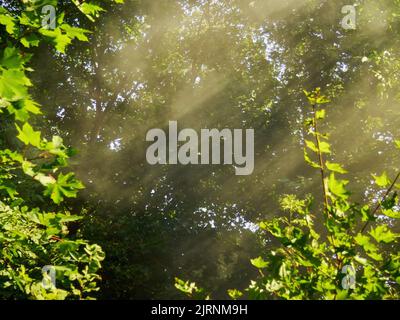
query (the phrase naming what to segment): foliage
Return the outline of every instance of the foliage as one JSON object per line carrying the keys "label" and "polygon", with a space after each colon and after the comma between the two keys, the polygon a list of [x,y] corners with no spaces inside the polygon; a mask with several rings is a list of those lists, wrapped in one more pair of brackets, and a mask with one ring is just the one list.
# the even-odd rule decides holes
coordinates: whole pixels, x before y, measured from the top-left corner
{"label": "foliage", "polygon": [[[357,30],[344,30],[340,25],[341,9],[349,1],[269,0],[171,0],[134,0],[117,6],[105,1],[79,1],[79,9],[72,1],[60,0],[56,11],[64,14],[60,32],[48,30],[23,36],[20,42],[12,38],[11,45],[33,56],[26,65],[36,71],[25,71],[33,85],[28,88],[32,99],[40,104],[41,116],[28,118],[29,124],[50,142],[53,135],[62,137],[64,146],[73,146],[80,152],[68,162],[86,187],[73,198],[66,184],[74,177],[61,181],[61,188],[49,188],[19,170],[12,171],[19,194],[29,208],[39,207],[45,212],[58,212],[62,208],[74,213],[87,209],[85,220],[67,223],[73,237],[78,226],[83,237],[101,245],[107,257],[103,264],[100,298],[178,298],[180,293],[173,286],[175,275],[201,283],[217,298],[225,298],[227,289],[244,287],[259,271],[248,261],[277,245],[271,234],[259,235],[253,224],[280,213],[279,202],[294,215],[306,195],[320,188],[314,169],[303,165],[302,145],[306,131],[303,124],[309,109],[301,89],[321,86],[331,99],[326,125],[330,132],[329,141],[335,147],[334,161],[324,163],[327,169],[343,171],[336,163],[343,163],[348,171],[346,189],[352,189],[352,202],[373,203],[383,196],[386,190],[371,182],[371,171],[378,178],[385,170],[389,179],[398,167],[398,156],[391,144],[400,126],[400,84],[398,74],[400,64],[399,1],[355,1],[357,12]],[[254,128],[256,137],[255,172],[249,177],[236,178],[232,174],[233,166],[173,166],[151,167],[146,162],[144,137],[148,129],[167,126],[172,119],[178,119],[181,128]],[[7,30],[26,30],[29,26],[19,26],[15,18],[20,14],[24,1],[0,1],[12,13],[0,18],[2,39],[9,39]],[[0,144],[11,150],[24,150],[23,142],[15,138],[19,133],[11,119],[1,116]],[[25,157],[38,167],[49,158],[35,159],[35,147],[29,145]],[[65,168],[54,173],[45,171],[42,181],[57,179],[60,172],[65,177],[69,171]],[[25,113],[25,108],[38,111],[31,104],[22,109],[16,104],[13,113]],[[54,192],[54,198],[64,197],[58,206],[47,198]],[[392,230],[398,230],[399,221],[390,220]],[[284,197],[296,193],[298,203]],[[319,231],[321,223],[318,214],[314,227]],[[395,217],[399,212],[388,210],[387,214]],[[310,161],[317,163],[309,150]],[[231,289],[233,297],[238,298],[238,293]],[[54,45],[64,53],[53,50]],[[18,127],[24,131],[22,121]]]}
{"label": "foliage", "polygon": [[[0,267],[0,297],[4,299],[79,299],[91,297],[94,292],[98,290],[97,283],[100,278],[98,274],[104,254],[99,245],[91,244],[84,240],[68,237],[68,222],[77,221],[83,217],[60,213],[43,213],[36,209],[31,210],[26,207],[10,207],[0,201],[0,242],[1,246]],[[54,266],[56,271],[56,284],[45,288],[42,283],[42,270],[43,266]]]}
{"label": "foliage", "polygon": [[[302,201],[293,195],[285,195],[281,201],[281,208],[289,214],[259,223],[260,229],[272,236],[276,245],[272,250],[250,261],[259,271],[260,276],[245,290],[249,299],[400,299],[400,253],[398,249],[400,234],[391,229],[391,218],[398,218],[398,195],[393,191],[400,174],[392,182],[385,173],[381,176],[373,176],[378,187],[387,188],[385,195],[377,205],[371,204],[360,205],[351,201],[346,185],[350,182],[336,177],[346,172],[340,164],[325,161],[325,157],[332,154],[327,136],[318,130],[319,120],[325,119],[325,111],[321,104],[330,102],[318,89],[312,92],[305,92],[312,109],[305,123],[308,135],[313,140],[305,140],[305,160],[311,167],[319,169],[322,180],[322,206],[315,208],[312,196]],[[315,224],[322,221],[323,229],[317,231]],[[315,156],[316,160],[311,160],[309,149]],[[188,293],[180,286],[176,286],[180,291]],[[239,296],[230,294],[232,298]]]}
{"label": "foliage", "polygon": [[210,297],[206,296],[203,288],[198,288],[194,282],[184,281],[178,278],[175,278],[175,287],[180,291],[184,293],[190,297],[190,298],[197,299],[204,299],[208,300],[209,298]]}
{"label": "foliage", "polygon": [[[58,52],[64,54],[67,46],[75,39],[88,42],[85,30],[64,22],[65,12],[58,12],[56,29],[50,30],[42,25],[41,9],[46,5],[57,7],[57,1],[49,0],[36,1],[26,0],[21,2],[3,1],[0,10],[0,36],[1,40],[0,59],[0,109],[2,126],[13,127],[14,138],[9,135],[1,142],[0,157],[0,224],[0,298],[62,299],[69,298],[88,298],[98,289],[97,282],[100,278],[97,274],[105,255],[99,246],[80,239],[76,231],[71,235],[68,230],[70,224],[82,218],[71,214],[65,208],[53,205],[55,212],[44,212],[37,208],[32,208],[32,198],[39,198],[43,207],[52,207],[51,202],[58,206],[65,198],[75,198],[78,192],[84,185],[70,172],[64,173],[73,150],[65,146],[61,137],[55,135],[49,140],[43,137],[40,131],[32,127],[32,116],[41,114],[40,106],[31,97],[29,90],[32,85],[27,73],[34,71],[28,66],[32,56],[29,49],[46,42],[53,45]],[[45,265],[53,265],[57,272],[56,287],[44,288],[41,281],[44,276],[41,271]],[[77,4],[85,15],[91,19],[101,9],[93,2],[85,2],[84,6]],[[42,195],[51,197],[49,201],[40,196],[39,186],[42,186]]]}

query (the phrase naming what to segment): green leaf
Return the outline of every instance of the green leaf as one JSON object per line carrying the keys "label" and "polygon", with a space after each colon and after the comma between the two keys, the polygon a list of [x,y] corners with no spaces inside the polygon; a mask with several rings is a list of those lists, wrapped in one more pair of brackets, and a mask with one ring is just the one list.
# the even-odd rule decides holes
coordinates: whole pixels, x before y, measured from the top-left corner
{"label": "green leaf", "polygon": [[326,115],[326,111],[323,109],[319,110],[317,110],[316,113],[316,118],[319,119],[324,119]]}
{"label": "green leaf", "polygon": [[367,252],[367,255],[373,259],[377,261],[381,261],[383,260],[383,256],[379,253],[375,252]]}
{"label": "green leaf", "polygon": [[397,236],[392,232],[388,229],[387,225],[379,225],[381,226],[377,226],[374,230],[373,228],[369,233],[378,243],[382,242],[385,243],[389,243],[393,242],[396,238]]}
{"label": "green leaf", "polygon": [[20,140],[26,145],[30,144],[38,148],[40,147],[41,139],[41,135],[40,131],[34,131],[32,127],[28,124],[30,123],[25,123],[22,128],[22,130],[17,124],[16,126],[19,133],[17,137]]}
{"label": "green leaf", "polygon": [[368,236],[360,234],[359,232],[355,238],[354,238],[357,244],[363,247],[368,256],[377,261],[382,261],[383,259],[382,255],[378,253],[377,252],[378,249],[376,245],[370,242],[370,238]]}
{"label": "green leaf", "polygon": [[269,264],[268,262],[264,261],[265,260],[261,257],[257,257],[259,258],[251,259],[251,264],[257,268],[260,269],[266,268]]}
{"label": "green leaf", "polygon": [[41,114],[40,107],[39,109],[39,104],[34,101],[29,99],[24,99],[22,103],[22,108],[33,114],[38,115],[36,114]]}
{"label": "green leaf", "polygon": [[22,163],[22,168],[25,174],[26,174],[32,177],[36,174],[35,173],[33,170],[34,165],[31,162],[27,161],[24,160]]}
{"label": "green leaf", "polygon": [[15,101],[23,99],[28,96],[28,91],[27,86],[30,86],[31,84],[30,80],[26,77],[24,72],[21,70],[13,69],[3,70],[3,71],[0,75],[0,95],[1,97],[10,101]]}
{"label": "green leaf", "polygon": [[305,160],[311,167],[320,169],[321,168],[319,164],[311,160],[305,148],[304,150],[304,158]]}
{"label": "green leaf", "polygon": [[75,38],[81,41],[88,41],[88,39],[85,33],[89,33],[90,31],[81,28],[73,27],[67,24],[64,24],[59,27],[65,31],[67,36],[72,39],[76,39]]}
{"label": "green leaf", "polygon": [[362,265],[368,264],[366,263],[368,262],[367,259],[361,257],[357,255],[357,256],[354,257],[355,261],[356,261]]}
{"label": "green leaf", "polygon": [[334,172],[333,174],[332,172],[328,180],[328,187],[330,191],[330,192],[339,197],[345,199],[347,199],[349,194],[345,187],[348,183],[348,181],[344,180],[336,180]]}
{"label": "green leaf", "polygon": [[16,189],[14,187],[7,185],[0,185],[0,190],[5,190],[11,199],[15,199],[15,197],[18,193]]}
{"label": "green leaf", "polygon": [[362,220],[363,222],[370,221],[375,221],[376,219],[375,215],[373,215],[369,206],[367,205],[366,205],[361,208],[360,212],[362,216]]}
{"label": "green leaf", "polygon": [[197,287],[196,284],[197,283],[186,281],[186,282],[176,277],[175,278],[175,287],[182,292],[186,294],[191,295],[202,291],[202,289]]}
{"label": "green leaf", "polygon": [[40,20],[35,18],[34,14],[32,12],[24,11],[26,12],[22,12],[19,18],[19,23],[22,25],[31,27],[37,29],[35,28],[40,28]]}
{"label": "green leaf", "polygon": [[2,59],[0,60],[0,64],[5,67],[11,69],[20,69],[23,65],[24,64],[24,60],[15,47],[7,47],[4,51]]}
{"label": "green leaf", "polygon": [[33,178],[38,181],[44,186],[48,186],[48,185],[56,183],[56,179],[53,177],[49,175],[44,175],[43,173],[39,173]]}
{"label": "green leaf", "polygon": [[322,141],[320,143],[320,149],[321,153],[325,153],[330,154],[331,152],[330,148],[330,144],[326,142]]}
{"label": "green leaf", "polygon": [[355,238],[356,243],[362,246],[367,245],[365,244],[369,244],[370,238],[367,236],[360,233],[359,232]]}
{"label": "green leaf", "polygon": [[230,298],[234,300],[236,300],[243,296],[243,293],[236,289],[230,289],[227,291]]}
{"label": "green leaf", "polygon": [[57,218],[59,218],[61,223],[77,221],[84,219],[82,218],[84,217],[80,216],[67,214],[63,214],[59,213],[57,214]]}
{"label": "green leaf", "polygon": [[321,88],[317,88],[311,92],[304,90],[303,91],[306,96],[308,100],[311,105],[320,104],[324,104],[330,102],[330,101],[326,96],[322,95],[321,94]]}
{"label": "green leaf", "polygon": [[306,146],[310,149],[315,152],[318,152],[318,148],[317,147],[312,141],[306,140],[305,139]]}
{"label": "green leaf", "polygon": [[67,151],[68,151],[63,144],[63,141],[61,137],[57,136],[53,136],[51,142],[47,142],[44,148],[44,150],[46,150],[50,153],[59,156],[59,157],[68,158]]}
{"label": "green leaf", "polygon": [[373,177],[375,181],[376,184],[381,187],[385,187],[387,186],[391,183],[388,177],[386,172],[384,172],[381,176],[377,176],[373,175]]}
{"label": "green leaf", "polygon": [[338,290],[336,297],[336,300],[345,300],[348,296],[348,292],[349,294],[348,290]]}
{"label": "green leaf", "polygon": [[36,47],[38,47],[40,42],[40,41],[36,34],[31,34],[22,38],[20,41],[23,46],[27,48]]}
{"label": "green leaf", "polygon": [[78,180],[74,178],[74,173],[69,173],[64,176],[61,172],[57,178],[57,182],[47,185],[47,190],[45,191],[45,195],[50,195],[51,199],[57,204],[61,203],[63,201],[64,197],[75,198],[79,189],[83,189],[84,187],[82,183]]}
{"label": "green leaf", "polygon": [[35,102],[29,99],[22,99],[24,100],[19,100],[11,104],[12,103],[9,104],[7,108],[10,113],[15,115],[16,120],[23,121],[21,122],[26,122],[29,118],[29,113],[37,114],[41,114],[40,110]]}
{"label": "green leaf", "polygon": [[6,32],[10,34],[10,35],[14,35],[14,34],[16,31],[16,26],[15,19],[12,17],[8,15],[1,13],[0,14],[0,24],[4,25],[6,28]]}
{"label": "green leaf", "polygon": [[71,38],[65,34],[62,33],[60,28],[53,30],[42,29],[44,28],[40,29],[40,33],[49,38],[51,41],[55,46],[56,50],[62,53],[65,53],[65,50],[68,45],[72,42]]}
{"label": "green leaf", "polygon": [[282,228],[280,227],[279,218],[275,218],[274,220],[261,222],[260,221],[259,226],[260,228],[269,232],[274,236],[277,238],[281,238],[283,236],[282,232]]}
{"label": "green leaf", "polygon": [[103,8],[96,4],[92,2],[85,2],[80,4],[79,1],[75,0],[73,0],[74,3],[79,9],[87,18],[93,22],[99,15],[100,12],[105,11]]}
{"label": "green leaf", "polygon": [[348,172],[339,164],[337,163],[332,163],[328,161],[325,163],[328,170],[339,173],[344,174]]}
{"label": "green leaf", "polygon": [[53,146],[53,148],[59,148],[61,147],[63,143],[63,139],[61,137],[57,136],[53,136],[52,140]]}
{"label": "green leaf", "polygon": [[382,212],[385,216],[396,219],[400,219],[400,212],[389,209],[382,209]]}
{"label": "green leaf", "polygon": [[326,96],[321,96],[317,98],[316,101],[317,104],[325,104],[331,102]]}

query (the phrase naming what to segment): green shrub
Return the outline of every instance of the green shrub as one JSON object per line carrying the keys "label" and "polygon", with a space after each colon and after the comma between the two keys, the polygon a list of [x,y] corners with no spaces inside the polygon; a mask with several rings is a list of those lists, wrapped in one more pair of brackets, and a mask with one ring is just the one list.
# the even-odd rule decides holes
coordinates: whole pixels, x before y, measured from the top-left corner
{"label": "green shrub", "polygon": [[[250,261],[259,271],[260,276],[251,283],[244,293],[235,289],[227,291],[232,299],[243,297],[255,299],[400,299],[400,270],[399,235],[391,227],[393,220],[400,218],[397,193],[393,190],[400,187],[397,183],[400,174],[391,182],[386,173],[374,177],[375,183],[385,190],[385,196],[376,204],[369,203],[362,205],[352,202],[347,187],[348,181],[337,177],[347,171],[339,164],[324,159],[332,154],[327,135],[318,130],[319,121],[325,118],[325,110],[321,105],[330,101],[320,93],[319,88],[310,93],[305,92],[311,107],[310,116],[305,123],[307,134],[310,140],[305,139],[304,157],[306,162],[321,173],[322,203],[320,207],[313,205],[313,199],[311,195],[301,200],[294,195],[286,195],[281,198],[280,206],[288,214],[258,223],[267,243],[271,242],[270,236],[272,236],[273,249]],[[178,279],[176,287],[190,296],[195,296],[193,292],[202,294],[204,290],[198,289],[194,283],[184,282]],[[400,142],[396,141],[396,146],[400,148]],[[322,225],[316,229],[317,222]]]}
{"label": "green shrub", "polygon": [[[41,213],[38,209],[30,210],[26,207],[10,207],[0,201],[0,245],[1,249],[0,262],[0,298],[23,298],[44,299],[89,298],[93,291],[98,290],[97,282],[100,278],[97,273],[101,266],[101,262],[104,258],[104,254],[98,245],[90,245],[86,240],[66,238],[68,232],[67,223],[78,220],[82,217],[67,214],[55,213]],[[56,281],[55,286],[47,285],[42,285],[43,276],[42,271],[43,266],[54,266],[56,273]]]}
{"label": "green shrub", "polygon": [[[54,136],[48,140],[43,137],[40,131],[35,130],[32,125],[31,116],[41,114],[40,106],[30,97],[29,90],[32,85],[27,73],[34,71],[28,66],[34,48],[43,43],[47,43],[54,47],[58,54],[65,54],[66,47],[75,39],[88,42],[87,30],[69,24],[64,20],[65,12],[58,10],[54,29],[42,27],[42,8],[49,5],[57,8],[58,1],[50,0],[27,0],[25,1],[3,1],[0,11],[0,112],[1,135],[0,140],[0,298],[14,299],[23,298],[44,299],[91,298],[93,291],[98,291],[97,282],[101,277],[97,274],[105,255],[100,247],[78,238],[79,233],[69,234],[68,224],[82,218],[68,213],[64,206],[59,205],[67,198],[74,198],[83,185],[71,172],[66,172],[69,157],[74,153],[64,145],[60,136]],[[72,1],[85,17],[92,21],[102,9],[96,3]],[[41,270],[46,266],[56,269],[56,283],[50,282],[47,273]],[[52,210],[42,210],[35,208],[36,204]]]}

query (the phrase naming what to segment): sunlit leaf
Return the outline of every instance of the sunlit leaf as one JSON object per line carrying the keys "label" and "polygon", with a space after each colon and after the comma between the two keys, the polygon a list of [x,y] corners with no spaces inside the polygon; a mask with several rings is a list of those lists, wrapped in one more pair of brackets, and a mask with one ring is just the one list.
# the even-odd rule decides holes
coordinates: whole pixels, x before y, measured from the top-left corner
{"label": "sunlit leaf", "polygon": [[321,153],[325,153],[330,154],[331,152],[330,148],[330,144],[324,141],[321,141],[320,144],[320,149]]}
{"label": "sunlit leaf", "polygon": [[384,172],[381,176],[377,176],[373,175],[375,182],[378,186],[383,187],[387,187],[391,183],[388,177],[386,172]]}
{"label": "sunlit leaf", "polygon": [[260,269],[266,268],[269,264],[267,261],[263,261],[265,260],[261,257],[257,257],[259,258],[251,259],[251,264],[257,268]]}
{"label": "sunlit leaf", "polygon": [[19,133],[17,137],[20,140],[27,145],[30,144],[36,147],[40,147],[41,139],[41,135],[40,131],[36,131],[28,124],[30,123],[24,123],[22,130],[17,124],[16,126]]}
{"label": "sunlit leaf", "polygon": [[308,148],[315,152],[318,152],[318,148],[317,147],[312,141],[306,140],[305,141],[305,142]]}
{"label": "sunlit leaf", "polygon": [[387,225],[380,225],[370,231],[369,233],[378,243],[381,242],[388,243],[392,242],[396,239],[396,235],[391,231],[388,229]]}
{"label": "sunlit leaf", "polygon": [[349,194],[345,187],[348,183],[348,181],[344,180],[336,180],[334,172],[333,174],[332,172],[328,180],[328,187],[330,192],[337,196],[341,198],[346,199],[348,198]]}
{"label": "sunlit leaf", "polygon": [[327,168],[331,171],[343,174],[347,173],[347,172],[340,164],[336,163],[332,163],[328,161],[325,164]]}

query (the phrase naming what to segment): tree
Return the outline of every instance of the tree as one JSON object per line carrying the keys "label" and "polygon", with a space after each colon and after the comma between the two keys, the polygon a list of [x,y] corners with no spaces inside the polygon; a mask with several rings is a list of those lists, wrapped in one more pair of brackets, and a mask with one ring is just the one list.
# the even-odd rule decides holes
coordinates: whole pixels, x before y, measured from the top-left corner
{"label": "tree", "polygon": [[[0,187],[1,197],[0,206],[0,241],[1,245],[0,260],[0,297],[10,299],[25,298],[44,299],[89,298],[98,290],[97,282],[100,278],[98,272],[105,255],[99,246],[82,239],[78,231],[69,229],[70,225],[83,217],[72,213],[62,204],[65,198],[74,198],[83,185],[72,173],[66,170],[72,150],[64,145],[61,136],[54,136],[49,140],[43,137],[41,133],[32,126],[33,116],[41,115],[41,109],[28,92],[32,84],[27,74],[34,70],[28,66],[32,57],[31,49],[47,42],[54,46],[59,54],[65,54],[66,47],[75,39],[87,41],[86,30],[63,22],[66,12],[58,12],[56,26],[51,30],[51,24],[43,24],[42,8],[57,8],[57,1],[52,0],[34,1],[21,1],[1,1],[0,16],[1,39],[0,64],[0,105],[2,134],[0,154]],[[76,1],[75,6],[91,19],[102,9],[93,3],[80,4]],[[56,276],[50,284],[47,272],[49,268],[55,270]],[[44,266],[45,273],[41,274]]]}
{"label": "tree", "polygon": [[[400,218],[400,214],[396,206],[399,197],[394,190],[399,187],[400,171],[392,181],[386,174],[374,177],[376,185],[387,190],[378,204],[368,204],[360,205],[351,201],[349,192],[346,187],[349,181],[336,178],[338,174],[344,174],[348,172],[339,164],[324,159],[332,154],[326,135],[318,130],[320,120],[324,119],[326,111],[321,105],[330,101],[317,89],[312,92],[305,92],[311,106],[310,115],[305,121],[308,134],[313,140],[305,140],[304,158],[307,163],[312,167],[320,171],[323,203],[321,211],[313,203],[313,198],[310,194],[305,200],[300,200],[294,195],[286,195],[281,198],[280,205],[287,215],[276,217],[268,221],[259,222],[259,227],[274,238],[275,248],[250,261],[258,269],[260,274],[256,281],[252,281],[246,290],[246,297],[252,299],[326,299],[330,300],[343,299],[400,299],[400,261],[399,240],[400,234],[392,230],[392,220]],[[176,287],[185,294],[203,296],[205,291],[198,288],[195,284],[176,279]],[[236,289],[232,289],[227,292],[234,299],[241,298],[244,293]],[[315,225],[322,215],[323,229],[317,229]],[[314,160],[309,154],[310,151],[315,154]],[[400,141],[396,141],[396,145],[400,149]]]}
{"label": "tree", "polygon": [[[345,163],[357,202],[372,202],[382,198],[382,190],[371,184],[370,173],[395,172],[397,158],[391,146],[398,127],[398,44],[397,21],[398,3],[391,1],[357,1],[357,30],[346,30],[339,24],[343,17],[341,10],[346,1],[184,0],[159,2],[155,1],[128,1],[122,6],[108,6],[95,25],[83,19],[79,27],[91,30],[89,43],[70,44],[68,55],[54,54],[45,47],[39,47],[33,58],[35,88],[33,95],[46,109],[40,125],[44,133],[63,136],[66,145],[72,145],[80,150],[73,163],[74,170],[87,187],[76,199],[63,201],[73,212],[88,208],[90,218],[83,223],[84,236],[103,246],[108,258],[104,264],[103,297],[122,298],[160,298],[177,297],[172,283],[174,275],[195,280],[216,293],[213,297],[226,297],[226,288],[243,286],[255,271],[248,262],[272,237],[265,239],[254,231],[255,225],[281,210],[277,207],[281,194],[295,194],[302,199],[309,193],[316,194],[316,203],[322,203],[318,172],[303,165],[302,147],[307,130],[302,126],[309,109],[301,90],[321,86],[331,99],[329,114],[320,129],[330,134],[330,140],[336,147],[334,163]],[[151,167],[145,160],[145,133],[151,128],[167,126],[168,120],[177,120],[181,127],[254,128],[256,133],[256,169],[252,177],[234,177],[232,166]],[[66,15],[67,22],[74,24],[74,15]],[[384,17],[376,13],[387,12]]]}

